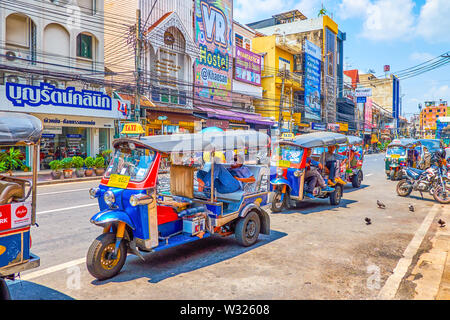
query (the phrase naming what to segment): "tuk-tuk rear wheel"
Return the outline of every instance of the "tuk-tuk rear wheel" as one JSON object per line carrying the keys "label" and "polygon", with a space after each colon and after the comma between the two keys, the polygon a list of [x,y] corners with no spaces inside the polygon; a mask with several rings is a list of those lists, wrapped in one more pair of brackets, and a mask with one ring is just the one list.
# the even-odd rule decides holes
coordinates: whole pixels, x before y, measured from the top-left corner
{"label": "tuk-tuk rear wheel", "polygon": [[0,278],[0,300],[11,300],[11,298],[9,290],[5,280],[2,278]]}
{"label": "tuk-tuk rear wheel", "polygon": [[86,262],[88,271],[96,278],[99,280],[105,280],[113,277],[119,273],[125,262],[127,254],[127,247],[123,239],[120,244],[116,259],[111,259],[111,254],[114,252],[116,237],[114,233],[105,233],[96,238],[91,245],[87,254]]}
{"label": "tuk-tuk rear wheel", "polygon": [[339,184],[336,184],[334,192],[330,193],[330,204],[334,206],[339,205],[342,197],[343,191],[343,186]]}
{"label": "tuk-tuk rear wheel", "polygon": [[357,171],[359,172],[355,175],[353,175],[351,181],[352,179],[352,186],[355,188],[359,188],[361,186],[362,178],[362,171]]}
{"label": "tuk-tuk rear wheel", "polygon": [[235,236],[237,240],[242,246],[247,247],[255,244],[258,238],[260,231],[260,219],[258,214],[254,211],[250,211],[244,218],[240,218],[236,225],[235,230]]}

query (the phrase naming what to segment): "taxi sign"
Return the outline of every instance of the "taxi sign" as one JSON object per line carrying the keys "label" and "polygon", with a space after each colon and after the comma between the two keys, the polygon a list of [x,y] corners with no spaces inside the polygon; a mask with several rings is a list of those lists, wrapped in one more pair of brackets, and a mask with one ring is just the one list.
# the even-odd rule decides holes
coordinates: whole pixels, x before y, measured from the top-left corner
{"label": "taxi sign", "polygon": [[126,189],[128,185],[130,180],[130,176],[126,176],[115,174],[111,174],[107,186],[110,187],[124,189]]}
{"label": "taxi sign", "polygon": [[145,132],[141,125],[138,123],[126,123],[124,126],[122,131],[121,134],[144,134]]}
{"label": "taxi sign", "polygon": [[290,140],[294,139],[295,135],[292,133],[288,132],[286,133],[282,133],[281,138],[281,139]]}

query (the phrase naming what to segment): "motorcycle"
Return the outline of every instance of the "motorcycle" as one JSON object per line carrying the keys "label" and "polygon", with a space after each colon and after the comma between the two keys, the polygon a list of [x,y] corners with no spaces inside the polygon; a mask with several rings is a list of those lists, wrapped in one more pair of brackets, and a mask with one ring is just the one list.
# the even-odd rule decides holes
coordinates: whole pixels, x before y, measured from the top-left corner
{"label": "motorcycle", "polygon": [[438,202],[442,204],[450,204],[450,174],[445,166],[439,166],[433,165],[426,170],[422,170],[409,167],[403,169],[403,173],[406,178],[398,183],[396,190],[398,195],[404,197],[409,196],[412,191],[419,191],[423,198],[423,192],[429,192],[434,198]]}

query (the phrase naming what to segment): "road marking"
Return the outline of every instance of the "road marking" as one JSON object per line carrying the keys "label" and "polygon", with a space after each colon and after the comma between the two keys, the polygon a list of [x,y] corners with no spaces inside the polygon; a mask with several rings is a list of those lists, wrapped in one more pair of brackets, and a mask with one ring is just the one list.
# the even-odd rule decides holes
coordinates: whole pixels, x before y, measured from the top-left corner
{"label": "road marking", "polygon": [[65,211],[75,209],[88,207],[93,206],[98,206],[98,203],[90,203],[92,204],[78,205],[80,206],[68,207],[62,208],[49,210],[45,211],[37,212],[37,215],[45,214],[50,213],[62,211]]}
{"label": "road marking", "polygon": [[[24,281],[27,281],[43,276],[59,271],[78,265],[86,262],[86,258],[82,258],[74,260],[65,263],[54,266],[48,268],[33,272],[22,275],[21,275],[20,279]],[[11,284],[16,283],[15,281]]]}
{"label": "road marking", "polygon": [[[64,182],[64,185],[78,184],[83,183],[92,183],[96,182],[96,184],[100,184],[99,183],[101,179],[97,179],[99,180],[92,180],[80,181],[68,182]],[[54,187],[61,187],[61,183],[55,183],[53,184],[38,185],[37,187],[39,188]]]}
{"label": "road marking", "polygon": [[88,191],[89,189],[84,188],[82,189],[76,189],[61,191],[54,192],[42,193],[38,193],[38,196],[49,195],[59,194],[64,193],[76,192],[81,191]]}
{"label": "road marking", "polygon": [[384,286],[381,290],[378,295],[378,299],[385,300],[390,300],[394,299],[399,287],[401,281],[405,275],[408,269],[412,262],[413,258],[420,246],[431,225],[431,224],[439,210],[440,206],[436,204],[432,208],[427,215],[419,228],[416,232],[413,238],[405,250],[402,258],[398,261],[397,265],[393,271],[393,273],[387,280]]}
{"label": "road marking", "polygon": [[366,174],[365,177],[368,177],[374,175],[372,173],[370,174]]}

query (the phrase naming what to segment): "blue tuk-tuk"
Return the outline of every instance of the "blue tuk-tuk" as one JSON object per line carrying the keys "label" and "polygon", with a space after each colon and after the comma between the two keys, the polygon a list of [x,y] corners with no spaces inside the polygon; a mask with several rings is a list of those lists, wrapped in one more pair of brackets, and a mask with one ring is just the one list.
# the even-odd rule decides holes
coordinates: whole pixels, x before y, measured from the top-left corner
{"label": "blue tuk-tuk", "polygon": [[[91,218],[92,223],[103,228],[103,233],[91,245],[87,254],[87,268],[94,277],[100,280],[111,278],[119,273],[124,264],[128,252],[144,259],[141,252],[156,252],[205,238],[213,235],[224,236],[235,235],[237,242],[244,246],[250,246],[256,243],[260,233],[269,235],[270,231],[270,219],[262,207],[268,203],[268,166],[270,147],[270,138],[265,134],[254,131],[229,131],[219,132],[142,137],[137,139],[121,138],[114,141],[115,152],[99,187],[90,189],[91,197],[98,199],[100,211]],[[229,179],[235,168],[244,168],[251,173],[248,177],[232,176],[239,187],[232,192],[224,193],[220,187],[224,178]],[[163,176],[158,173],[162,154],[171,155],[170,175]],[[238,155],[244,159],[245,164],[234,163]],[[169,186],[165,189],[160,186],[165,183]]]}
{"label": "blue tuk-tuk", "polygon": [[[306,199],[320,198],[321,199],[329,197],[331,205],[339,205],[343,192],[343,188],[346,183],[339,176],[339,168],[336,168],[336,174],[335,185],[331,188],[322,189],[316,186],[309,197],[305,192],[305,185],[311,177],[307,177],[307,172],[306,168],[310,159],[320,163],[320,167],[319,171],[326,184],[329,184],[328,179],[329,173],[325,163],[325,153],[329,147],[335,147],[348,142],[347,136],[338,133],[328,132],[316,132],[297,136],[292,140],[281,140],[273,145],[271,164],[270,182],[273,195],[271,200],[272,208],[272,212],[280,212],[285,208],[287,209],[291,207],[291,201],[300,202]],[[340,157],[337,153],[335,157]]]}
{"label": "blue tuk-tuk", "polygon": [[[26,270],[39,267],[41,259],[31,253],[31,238],[30,231],[32,226],[36,225],[37,166],[38,154],[38,148],[43,129],[42,122],[34,116],[20,113],[0,112],[0,172],[10,170],[9,174],[0,174],[0,300],[10,298],[6,280],[15,280],[16,275]],[[33,167],[32,182],[12,175],[13,166],[8,166],[8,155],[17,151],[14,147],[31,146],[33,151]]]}

